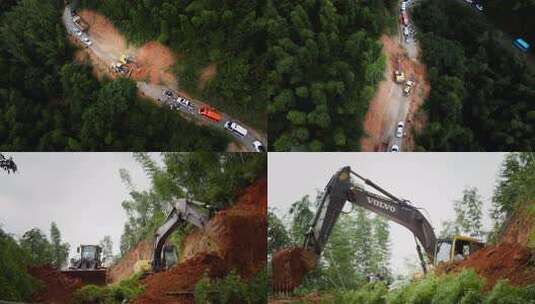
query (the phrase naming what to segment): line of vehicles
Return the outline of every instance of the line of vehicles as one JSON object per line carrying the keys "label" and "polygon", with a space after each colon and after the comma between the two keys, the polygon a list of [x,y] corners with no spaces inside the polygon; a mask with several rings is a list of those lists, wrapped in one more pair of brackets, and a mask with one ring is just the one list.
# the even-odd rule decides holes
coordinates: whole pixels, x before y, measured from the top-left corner
{"label": "line of vehicles", "polygon": [[[223,119],[223,115],[212,108],[208,106],[201,106],[198,110],[192,101],[182,96],[180,96],[175,92],[169,89],[164,89],[162,93],[165,102],[171,110],[184,110],[190,113],[197,113],[215,123],[220,123]],[[247,129],[235,121],[229,120],[224,123],[224,128],[232,134],[240,138],[246,137],[249,133]],[[258,139],[253,142],[253,148],[258,152],[264,152],[266,151],[263,145]]]}
{"label": "line of vehicles", "polygon": [[88,25],[80,16],[76,14],[74,10],[71,9],[70,12],[72,21],[74,25],[72,29],[73,34],[85,45],[89,47],[93,44],[86,33],[89,26]]}

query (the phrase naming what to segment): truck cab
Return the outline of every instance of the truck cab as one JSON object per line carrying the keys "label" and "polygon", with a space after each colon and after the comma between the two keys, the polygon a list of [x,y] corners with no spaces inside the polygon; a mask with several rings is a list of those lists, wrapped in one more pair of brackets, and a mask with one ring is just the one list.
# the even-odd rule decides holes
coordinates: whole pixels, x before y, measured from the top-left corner
{"label": "truck cab", "polygon": [[204,106],[199,109],[199,114],[215,122],[219,122],[221,119],[221,114],[210,108],[211,107]]}

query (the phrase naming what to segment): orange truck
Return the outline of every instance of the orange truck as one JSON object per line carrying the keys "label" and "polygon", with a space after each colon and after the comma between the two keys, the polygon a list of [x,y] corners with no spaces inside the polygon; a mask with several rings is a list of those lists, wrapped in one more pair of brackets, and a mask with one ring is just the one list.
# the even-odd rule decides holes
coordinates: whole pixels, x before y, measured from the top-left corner
{"label": "orange truck", "polygon": [[209,107],[205,106],[203,107],[201,107],[199,111],[199,114],[208,118],[213,121],[218,122],[221,120],[221,114]]}

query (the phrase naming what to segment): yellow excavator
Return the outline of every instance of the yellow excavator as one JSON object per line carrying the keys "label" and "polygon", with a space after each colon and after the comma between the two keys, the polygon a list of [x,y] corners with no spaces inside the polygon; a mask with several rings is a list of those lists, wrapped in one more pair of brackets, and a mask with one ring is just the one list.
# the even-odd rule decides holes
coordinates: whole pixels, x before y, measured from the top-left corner
{"label": "yellow excavator", "polygon": [[[443,262],[451,262],[461,260],[483,247],[484,243],[478,239],[466,236],[454,236],[447,238],[437,238],[430,223],[421,212],[419,208],[407,201],[396,197],[370,180],[359,175],[348,166],[341,169],[333,175],[317,202],[318,209],[312,221],[304,242],[304,248],[314,252],[319,259],[326,245],[332,230],[347,201],[354,205],[366,209],[401,225],[410,230],[415,237],[417,253],[424,273],[428,272],[428,266],[433,266]],[[361,180],[368,186],[378,191],[381,195],[367,191],[361,186],[353,182],[351,177],[355,177]],[[427,261],[422,252],[422,246],[427,258]]]}

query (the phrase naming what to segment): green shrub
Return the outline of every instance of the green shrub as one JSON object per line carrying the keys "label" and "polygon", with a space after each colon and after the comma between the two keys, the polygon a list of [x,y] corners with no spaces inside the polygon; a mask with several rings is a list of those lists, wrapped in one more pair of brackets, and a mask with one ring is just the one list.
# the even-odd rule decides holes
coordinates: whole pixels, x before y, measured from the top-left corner
{"label": "green shrub", "polygon": [[513,304],[522,303],[524,304],[535,303],[535,285],[526,288],[522,288],[512,287],[506,280],[502,280],[498,282],[487,296],[483,304]]}
{"label": "green shrub", "polygon": [[380,283],[370,283],[365,285],[361,288],[357,290],[353,290],[340,293],[336,297],[336,303],[345,304],[385,304],[386,302],[385,296],[386,296],[388,291],[386,287],[383,283],[379,282]]}
{"label": "green shrub", "polygon": [[107,287],[101,287],[93,285],[87,285],[75,292],[73,298],[73,302],[77,304],[116,304],[123,303],[124,300],[129,300],[133,299],[143,292],[143,289],[139,281],[140,274],[136,274],[129,278],[118,283],[118,284]]}
{"label": "green shrub", "polygon": [[205,278],[199,281],[195,288],[195,299],[196,303],[231,304],[237,303],[252,304],[262,304],[267,302],[268,287],[266,271],[262,271],[253,278],[250,282],[246,282],[239,277],[234,271],[222,279],[210,280],[209,278]]}
{"label": "green shrub", "polygon": [[[462,271],[459,275],[449,275],[445,276],[440,280],[439,285],[440,288],[437,288],[432,301],[433,304],[453,304],[460,303],[466,295],[467,297],[465,301],[474,301],[473,299],[481,299],[481,290],[484,285],[484,281],[472,270]],[[474,302],[465,302],[469,304]]]}

